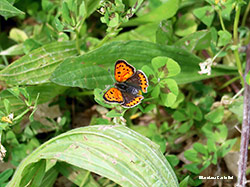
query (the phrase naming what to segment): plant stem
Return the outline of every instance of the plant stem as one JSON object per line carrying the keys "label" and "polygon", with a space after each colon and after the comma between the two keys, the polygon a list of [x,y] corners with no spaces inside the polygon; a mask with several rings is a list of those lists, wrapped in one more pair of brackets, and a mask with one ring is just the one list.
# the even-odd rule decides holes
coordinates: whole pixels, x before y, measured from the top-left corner
{"label": "plant stem", "polygon": [[225,27],[221,13],[221,12],[220,8],[217,12],[218,12],[219,17],[222,29],[224,30],[222,31],[226,31]]}
{"label": "plant stem", "polygon": [[83,179],[79,187],[83,187],[85,184],[90,174],[90,171],[87,171],[84,178]]}
{"label": "plant stem", "polygon": [[242,23],[242,24],[240,25],[245,26],[247,16],[250,10],[250,0],[249,2],[243,16]]}
{"label": "plant stem", "polygon": [[[236,14],[234,22],[233,33],[234,45],[238,45],[239,41],[238,40],[238,26],[240,15],[241,8],[240,5],[237,5],[236,8]],[[244,88],[244,84],[243,73],[242,67],[239,56],[238,48],[237,47],[234,51],[234,55],[235,57],[236,63],[240,77],[241,77],[241,83]]]}
{"label": "plant stem", "polygon": [[76,48],[78,52],[78,54],[81,54],[80,46],[79,41],[80,40],[79,35],[78,29],[75,30],[76,36]]}
{"label": "plant stem", "polygon": [[[250,126],[250,84],[249,86],[246,82],[245,84],[244,97],[243,119],[241,135],[241,139],[240,156],[238,163],[239,163],[238,170],[238,177],[237,186],[241,187],[245,187],[246,181],[246,172],[248,153],[249,136]],[[249,43],[247,48],[246,57],[246,64],[245,75],[249,72],[250,68],[250,43]]]}

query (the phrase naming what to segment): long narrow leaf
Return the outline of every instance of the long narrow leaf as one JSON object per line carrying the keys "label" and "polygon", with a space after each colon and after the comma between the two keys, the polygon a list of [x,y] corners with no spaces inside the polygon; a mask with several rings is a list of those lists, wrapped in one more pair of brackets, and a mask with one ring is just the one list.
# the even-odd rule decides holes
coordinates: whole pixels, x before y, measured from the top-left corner
{"label": "long narrow leaf", "polygon": [[[112,78],[114,67],[114,63],[119,59],[124,59],[134,66],[139,69],[144,65],[150,65],[153,58],[159,56],[165,56],[173,59],[178,62],[181,68],[181,72],[178,76],[174,77],[178,84],[182,84],[209,78],[222,75],[238,74],[236,68],[222,67],[213,67],[211,76],[205,75],[201,75],[197,72],[200,71],[199,64],[202,60],[202,59],[183,49],[171,46],[162,45],[144,41],[130,41],[124,42],[118,41],[120,42],[111,42],[95,50],[76,58],[68,59],[62,63],[57,68],[52,75],[51,81],[57,84],[67,86],[87,88],[91,89],[96,88],[105,88],[105,85],[113,84]],[[111,70],[111,77],[108,71],[109,68]]]}
{"label": "long narrow leaf", "polygon": [[58,65],[62,61],[69,57],[75,56],[78,53],[75,47],[74,42],[52,42],[54,43],[47,44],[39,48],[32,51],[28,54],[17,60],[11,64],[6,68],[0,72],[0,80],[4,81],[8,85],[34,85],[47,82],[50,75]]}

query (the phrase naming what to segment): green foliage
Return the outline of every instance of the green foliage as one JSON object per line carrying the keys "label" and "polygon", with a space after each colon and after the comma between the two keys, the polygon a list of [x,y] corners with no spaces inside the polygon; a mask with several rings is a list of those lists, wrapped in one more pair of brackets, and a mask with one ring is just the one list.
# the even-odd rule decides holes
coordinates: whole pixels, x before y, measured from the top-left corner
{"label": "green foliage", "polygon": [[[12,0],[0,0],[1,31],[0,38],[0,159],[17,167],[15,171],[9,168],[0,172],[0,186],[54,186],[60,176],[68,179],[75,186],[179,186],[200,186],[208,184],[197,177],[202,173],[212,169],[215,164],[220,168],[221,161],[231,151],[238,151],[238,138],[231,127],[242,122],[244,97],[240,96],[244,88],[244,83],[249,84],[250,80],[249,72],[243,77],[246,59],[244,48],[250,41],[247,15],[249,15],[249,1],[217,0],[205,0],[201,1],[189,0],[182,1],[176,0],[116,0],[112,1],[90,0],[64,0],[60,1],[46,0],[37,1],[27,0],[18,1]],[[109,88],[114,86],[114,64],[118,59],[123,59],[146,74],[149,86],[141,103],[135,107],[126,109],[119,104],[109,104],[104,101],[103,94]],[[83,128],[71,129],[81,126],[88,126]],[[92,172],[102,176],[93,176]]]}

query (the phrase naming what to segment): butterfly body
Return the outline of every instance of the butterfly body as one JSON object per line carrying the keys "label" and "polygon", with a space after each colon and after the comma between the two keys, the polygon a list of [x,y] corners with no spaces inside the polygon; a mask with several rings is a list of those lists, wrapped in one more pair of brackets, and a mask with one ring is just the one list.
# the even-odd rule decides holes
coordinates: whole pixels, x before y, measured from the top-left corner
{"label": "butterfly body", "polygon": [[105,93],[103,97],[106,102],[111,103],[118,103],[122,105],[122,106],[126,108],[130,108],[135,106],[139,104],[144,97],[142,96],[142,92],[146,93],[147,92],[148,82],[146,75],[141,71],[140,70],[136,71],[134,67],[126,62],[125,60],[118,60],[115,65],[115,78],[117,82],[116,84],[115,82],[115,88],[111,88]]}

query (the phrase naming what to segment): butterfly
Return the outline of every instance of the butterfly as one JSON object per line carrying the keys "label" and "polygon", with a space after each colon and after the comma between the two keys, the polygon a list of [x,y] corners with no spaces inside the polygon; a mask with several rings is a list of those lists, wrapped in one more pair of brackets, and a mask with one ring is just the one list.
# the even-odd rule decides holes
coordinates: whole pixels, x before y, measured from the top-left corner
{"label": "butterfly", "polygon": [[147,93],[148,81],[148,80],[145,74],[140,70],[136,70],[133,66],[129,64],[124,60],[118,60],[115,64],[115,68],[114,72],[116,83],[115,82],[115,87],[111,88],[104,93],[103,98],[106,102],[111,103],[118,103],[122,105],[123,107],[127,108],[131,108],[139,104],[144,98],[142,95],[142,92]]}

